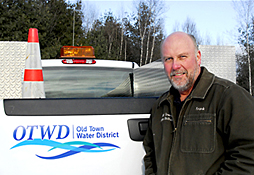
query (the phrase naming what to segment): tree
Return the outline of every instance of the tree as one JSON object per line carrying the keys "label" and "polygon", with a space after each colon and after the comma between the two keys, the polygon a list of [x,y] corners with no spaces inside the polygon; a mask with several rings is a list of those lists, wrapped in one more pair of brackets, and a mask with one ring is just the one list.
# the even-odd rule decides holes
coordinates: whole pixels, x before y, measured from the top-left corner
{"label": "tree", "polygon": [[84,29],[85,34],[92,30],[93,25],[96,20],[97,20],[99,16],[98,14],[97,7],[93,4],[95,3],[91,3],[88,1],[83,1],[82,4],[83,6],[82,11],[84,15],[84,18],[82,19],[83,23]]}
{"label": "tree", "polygon": [[82,12],[80,11],[81,5],[81,1],[78,1],[75,5],[68,4],[63,0],[35,0],[31,1],[23,0],[0,0],[0,11],[1,15],[0,20],[0,40],[5,41],[26,41],[29,28],[37,28],[39,33],[40,46],[41,50],[41,55],[42,59],[47,58],[55,58],[59,56],[60,48],[64,45],[71,45],[72,41],[73,17],[73,7],[75,6],[76,11],[75,26],[75,31],[76,45],[80,44],[78,38],[82,38],[83,33],[82,24]]}
{"label": "tree", "polygon": [[208,34],[207,32],[204,38],[204,39],[201,40],[203,41],[202,44],[207,45],[211,45],[211,40],[209,32]]}
{"label": "tree", "polygon": [[182,28],[183,32],[185,32],[192,35],[196,38],[197,44],[201,44],[202,42],[202,40],[196,26],[196,24],[191,18],[187,17],[187,18],[183,25],[182,24]]}
{"label": "tree", "polygon": [[96,56],[97,58],[108,59],[113,59],[118,60],[119,58],[119,46],[121,35],[121,25],[117,19],[115,17],[112,12],[109,12],[104,14],[104,16],[97,20],[95,22],[93,26],[90,31],[87,32],[86,35],[84,43],[85,45],[89,45],[94,47]]}
{"label": "tree", "polygon": [[141,66],[143,62],[143,56],[144,44],[144,40],[148,24],[148,22],[150,19],[151,15],[151,11],[145,3],[146,2],[140,2],[138,8],[138,18],[137,22],[138,26],[140,41],[140,58],[139,65]]}
{"label": "tree", "polygon": [[[252,72],[251,59],[250,55],[251,55],[250,51],[250,47],[254,47],[252,46],[254,45],[250,46],[250,36],[251,28],[253,31],[253,16],[252,12],[254,7],[254,1],[252,0],[248,0],[246,1],[243,0],[239,1],[233,1],[233,4],[236,11],[238,15],[239,19],[240,28],[239,29],[240,36],[239,37],[239,43],[241,46],[244,55],[245,53],[247,57],[249,84],[249,91],[252,96]],[[243,63],[239,62],[237,63],[240,65]],[[244,58],[245,56],[243,55],[242,57]],[[252,19],[252,23],[251,25],[251,21]]]}
{"label": "tree", "polygon": [[[151,0],[151,7],[150,7],[152,11],[153,17],[150,24],[149,30],[150,31],[151,28],[153,28],[153,32],[150,36],[150,32],[149,32],[148,37],[149,38],[152,36],[152,44],[150,56],[150,60],[149,63],[151,63],[153,58],[154,49],[155,49],[156,36],[161,36],[161,40],[163,38],[162,31],[161,25],[162,26],[163,26],[163,22],[162,18],[159,17],[163,14],[165,5],[164,4],[162,1],[158,0]],[[148,57],[149,43],[149,39],[148,39],[147,46],[147,55],[145,64],[147,64]]]}
{"label": "tree", "polygon": [[200,33],[197,28],[196,23],[195,21],[188,17],[187,17],[185,21],[182,25],[181,27],[180,24],[177,20],[175,23],[173,27],[173,32],[180,31],[182,31],[189,34],[194,36],[196,39],[197,44],[200,45],[202,44],[209,45],[211,44],[211,40],[208,34],[207,33],[205,37],[201,37]]}
{"label": "tree", "polygon": [[[121,60],[122,56],[123,47],[124,37],[124,32],[125,30],[124,25],[124,21],[123,12],[124,12],[122,8],[121,12],[122,11],[121,17],[122,15],[121,20],[122,18],[121,23],[121,28],[120,26],[121,30],[121,37],[120,46],[119,57]],[[125,60],[126,62],[126,58],[125,56]]]}
{"label": "tree", "polygon": [[[137,8],[137,14],[136,21],[135,25],[137,26],[136,30],[138,31],[137,35],[136,35],[140,41],[139,40],[140,54],[139,65],[147,64],[148,62],[149,52],[150,50],[150,62],[152,61],[153,57],[154,50],[156,37],[157,36],[159,40],[162,40],[161,31],[162,30],[161,26],[163,22],[161,21],[163,21],[160,17],[162,13],[164,5],[161,0],[141,0],[143,1],[139,1],[139,2],[136,8]],[[143,58],[144,50],[146,47],[146,58],[144,61]],[[151,38],[152,36],[152,40],[150,40]]]}
{"label": "tree", "polygon": [[173,27],[173,32],[180,31],[180,25],[179,21],[175,21],[175,23]]}
{"label": "tree", "polygon": [[[136,62],[142,65],[152,61],[152,60],[160,58],[160,43],[163,37],[162,25],[163,21],[160,17],[160,10],[158,4],[159,0],[150,0],[148,4],[144,2],[140,2],[139,7],[140,7],[137,13],[132,13],[130,14],[123,12],[121,18],[116,18],[114,14],[110,11],[106,13],[94,22],[90,30],[86,30],[83,41],[83,45],[88,45],[93,46],[95,50],[95,54],[97,58],[110,59],[130,61]],[[157,55],[154,59],[152,55]],[[144,61],[144,54],[146,58]],[[153,6],[150,8],[149,6]]]}
{"label": "tree", "polygon": [[237,84],[241,86],[247,90],[249,89],[248,86],[249,88],[248,81],[249,83],[248,79],[249,75],[248,77],[248,64],[246,64],[247,62],[247,57],[246,55],[236,54],[237,68],[236,73],[237,77],[236,82],[237,80]]}
{"label": "tree", "polygon": [[140,57],[140,43],[139,32],[137,26],[137,18],[136,14],[133,13],[124,18],[124,24],[125,32],[124,36],[125,40],[125,49],[126,55],[125,53],[126,60],[134,61],[135,62],[139,63]]}

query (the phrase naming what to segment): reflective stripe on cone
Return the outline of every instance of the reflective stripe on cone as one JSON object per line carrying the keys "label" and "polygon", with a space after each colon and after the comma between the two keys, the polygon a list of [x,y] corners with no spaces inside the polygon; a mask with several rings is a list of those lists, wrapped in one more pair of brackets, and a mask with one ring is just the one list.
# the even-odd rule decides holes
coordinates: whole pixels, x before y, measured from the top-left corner
{"label": "reflective stripe on cone", "polygon": [[24,81],[43,81],[43,74],[42,69],[25,69],[24,76]]}

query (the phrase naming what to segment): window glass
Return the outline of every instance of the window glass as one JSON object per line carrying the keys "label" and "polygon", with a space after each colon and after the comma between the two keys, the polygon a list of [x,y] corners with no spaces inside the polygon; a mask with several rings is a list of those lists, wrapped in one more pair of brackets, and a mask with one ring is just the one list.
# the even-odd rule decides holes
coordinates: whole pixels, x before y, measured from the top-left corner
{"label": "window glass", "polygon": [[130,76],[132,73],[132,69],[122,68],[111,68],[89,67],[44,67],[43,69],[45,90],[46,98],[85,98],[94,97],[127,96],[131,96],[131,80]]}

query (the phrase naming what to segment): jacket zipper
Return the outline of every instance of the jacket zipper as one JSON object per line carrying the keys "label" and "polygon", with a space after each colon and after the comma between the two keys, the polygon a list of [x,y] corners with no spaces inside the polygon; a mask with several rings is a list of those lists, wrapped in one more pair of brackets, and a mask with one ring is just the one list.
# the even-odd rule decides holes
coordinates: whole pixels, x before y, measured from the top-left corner
{"label": "jacket zipper", "polygon": [[[175,121],[173,115],[172,117],[172,121],[174,129],[174,130],[172,134],[173,134],[173,138],[172,142],[171,151],[169,157],[170,155],[169,159],[168,174],[168,175],[172,174],[170,173],[171,171],[171,163],[172,159],[171,161],[173,152],[175,146],[174,146],[176,138],[177,132],[176,122]],[[171,109],[174,109],[173,105],[171,105],[170,100],[169,102]]]}
{"label": "jacket zipper", "polygon": [[[174,131],[173,130],[174,135],[173,137],[172,146],[170,154],[169,163],[168,171],[168,175],[171,175],[171,166],[172,158],[174,153],[176,140],[177,138],[178,133],[177,130],[178,126],[177,128],[176,124],[174,120],[174,117],[172,117],[173,121]],[[179,122],[182,120],[182,115],[181,115],[184,108],[185,108],[185,104],[191,99],[187,98],[184,103],[178,117],[177,125],[179,126],[180,123],[180,125],[183,123]],[[171,109],[174,109],[173,105],[172,107],[171,105]],[[170,105],[172,104],[169,101]]]}

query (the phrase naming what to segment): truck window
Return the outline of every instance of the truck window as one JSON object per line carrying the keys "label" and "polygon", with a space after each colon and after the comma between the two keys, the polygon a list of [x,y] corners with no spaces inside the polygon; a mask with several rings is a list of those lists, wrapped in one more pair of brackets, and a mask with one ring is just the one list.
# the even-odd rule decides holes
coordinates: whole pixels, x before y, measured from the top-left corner
{"label": "truck window", "polygon": [[81,67],[75,66],[59,67],[43,67],[44,81],[44,86],[45,90],[46,98],[89,98],[106,97],[111,96],[115,89],[117,89],[116,94],[115,92],[113,96],[130,96],[130,88],[131,90],[130,81],[130,75],[134,69],[126,68],[99,67]]}

